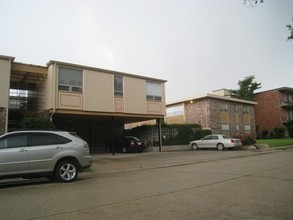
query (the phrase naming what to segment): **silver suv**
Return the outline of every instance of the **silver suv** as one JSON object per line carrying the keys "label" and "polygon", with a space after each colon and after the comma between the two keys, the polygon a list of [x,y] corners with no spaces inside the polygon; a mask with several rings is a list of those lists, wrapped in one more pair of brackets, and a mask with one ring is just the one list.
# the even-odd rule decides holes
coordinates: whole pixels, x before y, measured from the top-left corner
{"label": "silver suv", "polygon": [[8,133],[0,136],[0,179],[19,177],[25,178],[46,177],[51,179],[55,178],[61,182],[71,182],[77,179],[78,173],[91,166],[92,158],[89,153],[89,147],[87,143],[73,133],[62,131],[40,131],[20,131]]}

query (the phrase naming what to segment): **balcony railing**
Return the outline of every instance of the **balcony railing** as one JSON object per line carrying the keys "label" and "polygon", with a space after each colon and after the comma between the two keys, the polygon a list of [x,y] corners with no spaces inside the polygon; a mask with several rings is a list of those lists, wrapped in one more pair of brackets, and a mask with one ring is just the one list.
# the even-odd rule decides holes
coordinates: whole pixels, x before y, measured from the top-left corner
{"label": "balcony railing", "polygon": [[282,101],[281,104],[282,107],[293,107],[293,103],[292,100],[284,100],[286,101]]}
{"label": "balcony railing", "polygon": [[288,116],[284,116],[282,117],[282,121],[283,123],[287,123],[289,120],[293,120],[293,116],[289,115]]}

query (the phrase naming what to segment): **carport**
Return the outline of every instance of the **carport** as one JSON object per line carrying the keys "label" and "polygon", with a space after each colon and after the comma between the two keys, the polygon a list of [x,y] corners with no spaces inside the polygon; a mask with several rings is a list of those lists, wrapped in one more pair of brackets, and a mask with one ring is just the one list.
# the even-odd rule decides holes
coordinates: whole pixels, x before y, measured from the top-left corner
{"label": "carport", "polygon": [[[160,118],[147,116],[131,115],[126,116],[116,115],[101,115],[85,114],[81,115],[69,114],[53,113],[52,120],[58,130],[59,129],[75,132],[82,138],[87,141],[90,147],[92,153],[98,153],[105,152],[105,148],[108,143],[112,142],[114,138],[125,135],[124,125],[129,123],[133,123],[138,122],[156,119],[157,126],[159,127],[158,132],[158,138],[161,144],[161,122]],[[160,150],[162,145],[160,144]]]}

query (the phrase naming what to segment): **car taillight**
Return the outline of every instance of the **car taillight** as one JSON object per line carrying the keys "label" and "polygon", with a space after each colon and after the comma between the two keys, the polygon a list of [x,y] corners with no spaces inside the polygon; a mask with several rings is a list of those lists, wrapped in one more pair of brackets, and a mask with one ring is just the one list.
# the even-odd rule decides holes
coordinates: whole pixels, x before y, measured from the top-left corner
{"label": "car taillight", "polygon": [[131,147],[134,147],[135,146],[135,142],[133,141],[131,141],[130,144]]}
{"label": "car taillight", "polygon": [[231,143],[235,143],[235,140],[233,139],[231,139]]}

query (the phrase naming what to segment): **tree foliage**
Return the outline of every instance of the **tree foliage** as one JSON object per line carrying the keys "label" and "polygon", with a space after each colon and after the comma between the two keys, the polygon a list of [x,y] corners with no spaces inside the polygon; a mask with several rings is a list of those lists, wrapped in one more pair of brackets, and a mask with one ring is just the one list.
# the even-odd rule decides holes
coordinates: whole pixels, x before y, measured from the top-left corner
{"label": "tree foliage", "polygon": [[263,3],[265,1],[263,0],[243,0],[243,1],[245,5],[249,5],[249,6],[253,7],[257,4],[259,3]]}
{"label": "tree foliage", "polygon": [[292,40],[293,38],[293,27],[290,25],[285,26],[287,27],[290,33],[289,38],[288,36],[287,40]]}
{"label": "tree foliage", "polygon": [[251,75],[246,77],[245,76],[244,80],[240,80],[238,83],[239,87],[239,89],[233,90],[231,90],[232,95],[237,97],[238,98],[248,100],[252,100],[253,95],[255,90],[261,88],[261,83],[254,82],[255,76]]}
{"label": "tree foliage", "polygon": [[[243,0],[244,5],[248,5],[250,7],[254,7],[259,3],[264,3],[264,0]],[[291,25],[286,25],[286,26],[288,29],[290,33],[287,39],[288,40],[292,40],[293,38],[293,26]]]}

